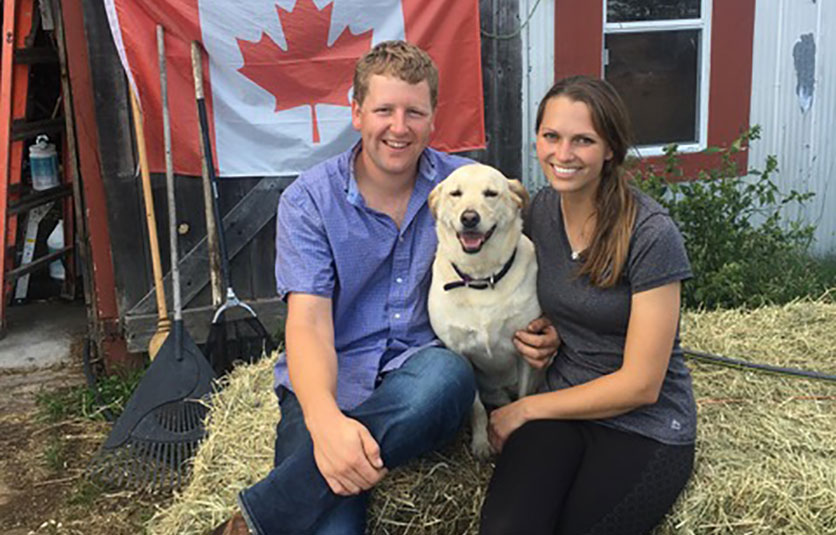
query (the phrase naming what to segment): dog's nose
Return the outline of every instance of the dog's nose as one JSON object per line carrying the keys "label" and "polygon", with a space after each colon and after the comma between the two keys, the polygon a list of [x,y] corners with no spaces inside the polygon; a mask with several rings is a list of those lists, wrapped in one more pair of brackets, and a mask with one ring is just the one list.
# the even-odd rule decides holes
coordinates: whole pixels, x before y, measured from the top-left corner
{"label": "dog's nose", "polygon": [[461,215],[460,219],[463,226],[468,229],[476,227],[480,221],[480,217],[478,213],[474,210],[465,210]]}

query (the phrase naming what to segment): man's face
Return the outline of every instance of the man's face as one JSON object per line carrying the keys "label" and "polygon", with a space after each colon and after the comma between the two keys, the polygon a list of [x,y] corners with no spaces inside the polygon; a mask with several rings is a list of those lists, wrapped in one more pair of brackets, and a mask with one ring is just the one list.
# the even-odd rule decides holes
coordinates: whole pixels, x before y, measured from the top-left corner
{"label": "man's face", "polygon": [[428,143],[433,128],[434,110],[431,104],[429,84],[424,80],[414,85],[395,77],[374,74],[370,76],[364,103],[352,102],[352,123],[354,128],[360,132],[362,141],[362,162],[364,171],[378,178],[396,178],[416,172],[418,159]]}

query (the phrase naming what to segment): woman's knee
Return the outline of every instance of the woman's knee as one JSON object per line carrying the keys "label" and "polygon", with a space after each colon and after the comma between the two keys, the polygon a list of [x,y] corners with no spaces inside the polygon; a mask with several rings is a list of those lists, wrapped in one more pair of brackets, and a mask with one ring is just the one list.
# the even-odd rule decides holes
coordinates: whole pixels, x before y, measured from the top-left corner
{"label": "woman's knee", "polygon": [[510,535],[519,533],[520,526],[516,518],[512,515],[508,515],[506,511],[493,511],[489,513],[483,509],[481,522],[479,531],[479,535]]}
{"label": "woman's knee", "polygon": [[573,423],[554,420],[535,420],[526,423],[511,434],[507,440],[497,461],[482,510],[480,535],[539,534],[553,533],[561,505],[572,484],[573,476],[582,456],[583,445]]}
{"label": "woman's knee", "polygon": [[490,505],[486,503],[482,510],[480,522],[479,535],[515,535],[519,534],[534,535],[553,535],[554,521],[551,511],[534,510],[520,506],[512,501],[503,502],[495,499]]}

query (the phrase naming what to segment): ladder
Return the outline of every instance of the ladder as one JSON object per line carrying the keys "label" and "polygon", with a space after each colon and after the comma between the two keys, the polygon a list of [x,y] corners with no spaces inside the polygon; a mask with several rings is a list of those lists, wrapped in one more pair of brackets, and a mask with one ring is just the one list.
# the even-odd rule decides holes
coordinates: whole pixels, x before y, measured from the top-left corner
{"label": "ladder", "polygon": [[[23,279],[18,286],[18,297],[25,295],[26,279],[31,272],[47,267],[54,260],[65,259],[66,274],[62,290],[62,296],[71,297],[75,294],[75,275],[72,239],[74,233],[73,202],[74,184],[65,179],[58,186],[41,191],[35,191],[22,181],[25,142],[42,133],[52,134],[54,139],[62,138],[64,145],[65,170],[68,152],[76,147],[66,147],[68,137],[65,133],[65,117],[54,113],[52,117],[36,120],[27,120],[30,65],[46,63],[59,63],[59,55],[51,46],[35,46],[36,33],[41,26],[41,14],[35,0],[3,0],[2,53],[0,57],[0,338],[6,333],[6,307],[12,294],[14,282]],[[56,203],[61,205],[64,224],[64,247],[36,258],[32,257],[34,243],[27,243],[37,232],[37,220],[43,217],[48,207]],[[23,251],[23,262],[15,266],[15,255],[18,230],[18,219],[25,216],[29,221]],[[44,19],[52,19],[52,9],[49,1],[41,0],[44,4]],[[62,100],[69,98],[62,89]],[[63,46],[62,40],[56,40],[59,48]],[[51,22],[60,25],[61,20]]]}

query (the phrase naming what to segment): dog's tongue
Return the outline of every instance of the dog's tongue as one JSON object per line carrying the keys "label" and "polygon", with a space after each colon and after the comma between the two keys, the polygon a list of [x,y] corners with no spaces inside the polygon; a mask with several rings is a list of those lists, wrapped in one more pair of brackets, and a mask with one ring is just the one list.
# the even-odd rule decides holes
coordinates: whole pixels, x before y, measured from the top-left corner
{"label": "dog's tongue", "polygon": [[482,244],[484,239],[484,235],[480,233],[470,232],[466,232],[460,234],[459,238],[463,246],[467,250],[471,250],[480,248]]}

